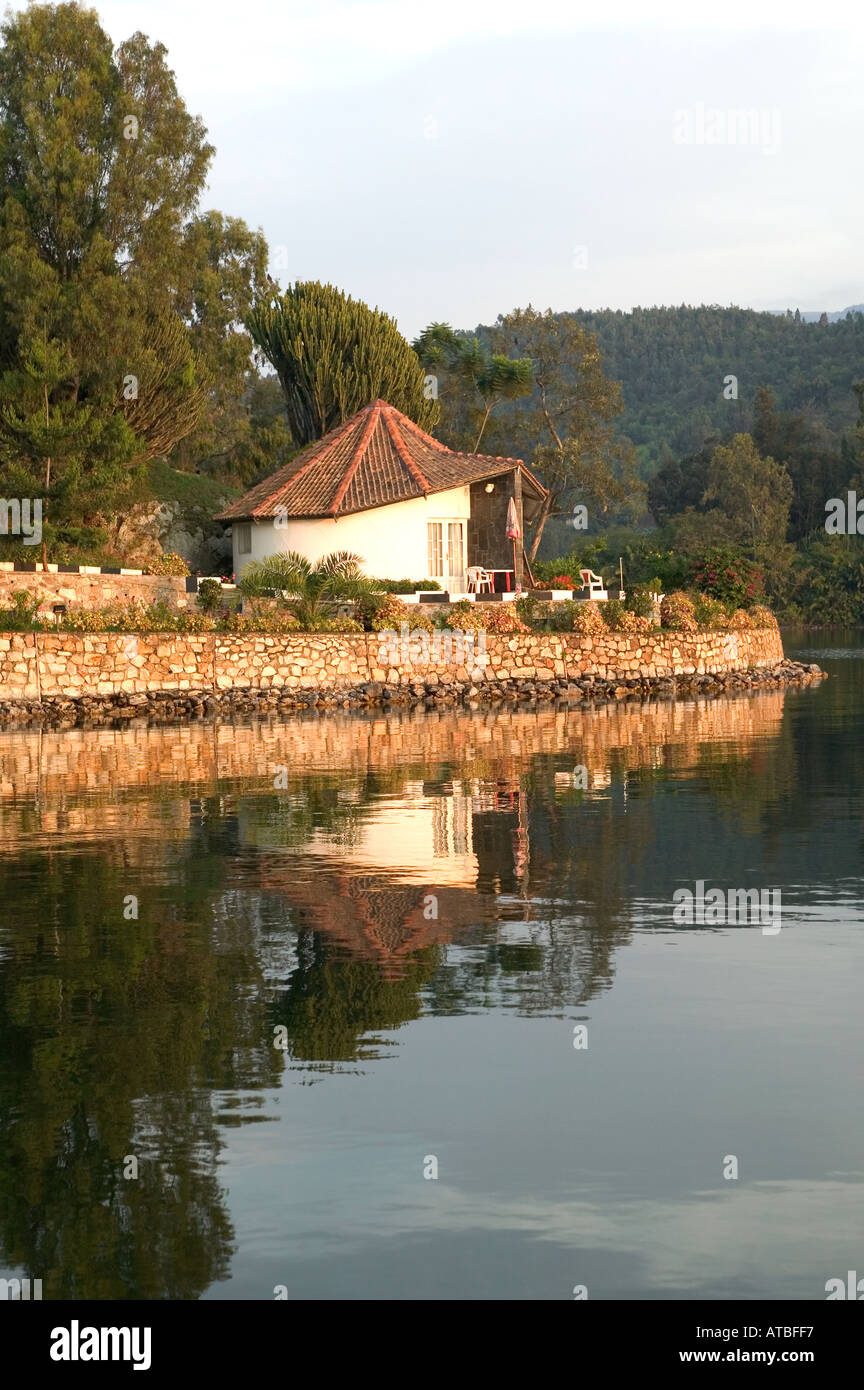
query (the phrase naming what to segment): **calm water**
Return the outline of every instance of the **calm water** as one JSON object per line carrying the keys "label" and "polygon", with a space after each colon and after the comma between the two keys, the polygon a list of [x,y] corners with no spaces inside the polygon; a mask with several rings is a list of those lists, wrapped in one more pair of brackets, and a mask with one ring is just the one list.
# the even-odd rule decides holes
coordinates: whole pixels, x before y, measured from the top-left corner
{"label": "calm water", "polygon": [[[714,701],[561,711],[302,718],[282,724],[0,734],[0,1274],[42,1277],[45,1297],[271,1299],[282,1285],[290,1298],[569,1298],[578,1283],[595,1299],[825,1299],[825,1280],[864,1268],[864,1131],[861,984],[864,973],[864,649],[847,634],[815,634],[805,648],[832,676],[815,689]],[[781,889],[783,929],[673,925],[672,892],[699,879],[721,887]],[[587,1025],[587,1048],[574,1049],[574,1025]],[[729,1155],[738,1159],[738,1180],[723,1178]]]}

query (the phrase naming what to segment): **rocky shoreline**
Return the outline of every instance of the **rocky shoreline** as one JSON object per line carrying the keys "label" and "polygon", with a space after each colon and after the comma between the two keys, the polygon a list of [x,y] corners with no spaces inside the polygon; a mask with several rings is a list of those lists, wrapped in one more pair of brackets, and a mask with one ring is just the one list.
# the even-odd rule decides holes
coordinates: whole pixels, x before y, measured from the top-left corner
{"label": "rocky shoreline", "polygon": [[747,670],[671,677],[605,680],[589,675],[575,679],[487,681],[473,683],[444,677],[393,686],[371,681],[345,690],[247,689],[128,693],[70,698],[49,695],[40,700],[8,700],[0,702],[0,727],[91,727],[143,721],[161,724],[209,718],[226,720],[249,715],[283,715],[307,711],[360,710],[372,708],[441,708],[564,703],[585,707],[623,700],[674,699],[746,693],[812,683],[826,677],[819,665],[783,660],[772,665]]}

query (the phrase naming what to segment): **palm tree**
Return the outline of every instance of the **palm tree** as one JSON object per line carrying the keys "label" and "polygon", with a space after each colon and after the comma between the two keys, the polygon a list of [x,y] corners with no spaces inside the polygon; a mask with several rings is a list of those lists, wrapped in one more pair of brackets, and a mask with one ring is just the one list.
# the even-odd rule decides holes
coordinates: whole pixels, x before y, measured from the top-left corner
{"label": "palm tree", "polygon": [[380,592],[380,586],[361,572],[362,558],[348,551],[330,553],[314,563],[296,551],[275,553],[263,560],[249,563],[245,569],[239,587],[244,597],[252,599],[275,593],[304,628],[311,629],[321,622],[333,616],[341,605]]}

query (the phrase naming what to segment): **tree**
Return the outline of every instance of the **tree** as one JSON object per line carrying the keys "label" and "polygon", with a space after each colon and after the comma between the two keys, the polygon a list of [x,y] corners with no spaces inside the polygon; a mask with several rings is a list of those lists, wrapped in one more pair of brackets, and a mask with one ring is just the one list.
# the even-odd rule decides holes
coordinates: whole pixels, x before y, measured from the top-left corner
{"label": "tree", "polygon": [[639,492],[632,449],[615,438],[612,422],[622,410],[620,384],[605,378],[597,342],[574,318],[535,311],[530,305],[499,318],[492,342],[498,351],[512,350],[533,361],[535,390],[526,407],[510,420],[516,435],[535,442],[534,461],[549,492],[535,524],[530,551],[532,560],[536,555],[546,521],[577,497],[603,512]]}
{"label": "tree", "polygon": [[248,317],[248,328],[257,346],[274,366],[285,396],[291,433],[298,449],[315,441],[375,399],[384,399],[424,428],[431,429],[438,420],[438,404],[425,396],[423,371],[416,353],[399,332],[394,319],[328,284],[297,282],[280,295],[257,301]]}
{"label": "tree", "polygon": [[288,609],[307,630],[335,615],[339,607],[348,601],[359,599],[378,592],[378,586],[362,574],[362,558],[350,552],[334,552],[313,563],[295,551],[272,554],[262,561],[251,562],[246,566],[239,586],[245,597],[253,598],[274,592],[281,595]]}
{"label": "tree", "polygon": [[472,452],[478,451],[492,411],[498,402],[516,400],[531,394],[534,383],[532,362],[530,358],[515,359],[486,351],[476,337],[469,339],[458,336],[447,323],[433,323],[414,341],[413,346],[422,364],[430,370],[440,370],[446,373],[449,388],[460,394],[478,418],[479,430],[473,443]]}
{"label": "tree", "polygon": [[175,449],[171,461],[183,469],[206,465],[208,472],[219,471],[229,476],[251,446],[253,430],[249,398],[253,339],[244,325],[255,299],[269,287],[267,242],[260,231],[252,231],[242,220],[211,211],[193,219],[185,229],[185,249],[189,259],[186,288],[177,306],[189,329],[189,336],[199,362],[206,370],[209,384],[199,424]]}
{"label": "tree", "polygon": [[[226,361],[236,381],[238,370],[230,339],[237,314],[228,257],[214,248],[242,244],[243,228],[214,214],[196,226],[195,213],[213,152],[200,119],[188,114],[162,47],[138,33],[114,50],[95,13],[73,4],[37,5],[7,19],[0,34],[0,454],[45,486],[49,514],[90,526],[128,502],[129,468],[169,452],[199,425]],[[247,256],[260,268],[260,245],[246,246]],[[243,334],[240,349],[248,358],[251,341]],[[208,270],[224,281],[220,294]]]}
{"label": "tree", "polygon": [[791,551],[786,541],[791,505],[794,493],[793,484],[785,467],[770,457],[761,457],[750,434],[736,434],[728,446],[718,446],[712,455],[703,502],[715,504],[733,542],[750,549],[754,559],[761,563],[775,584],[780,576],[785,573],[791,560]]}

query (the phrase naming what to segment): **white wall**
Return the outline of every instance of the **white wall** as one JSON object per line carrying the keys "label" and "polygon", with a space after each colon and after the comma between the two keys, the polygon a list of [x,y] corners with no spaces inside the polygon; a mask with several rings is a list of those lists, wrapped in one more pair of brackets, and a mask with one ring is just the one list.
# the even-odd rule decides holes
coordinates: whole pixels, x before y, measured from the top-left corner
{"label": "white wall", "polygon": [[297,551],[313,562],[334,551],[352,551],[362,558],[364,571],[371,577],[415,580],[428,577],[427,519],[467,519],[470,515],[470,487],[464,486],[422,498],[412,499],[336,519],[294,520],[282,517],[279,527],[270,519],[251,524],[251,554],[238,555],[237,536],[242,523],[233,523],[233,560],[238,580],[246,564],[280,551]]}

